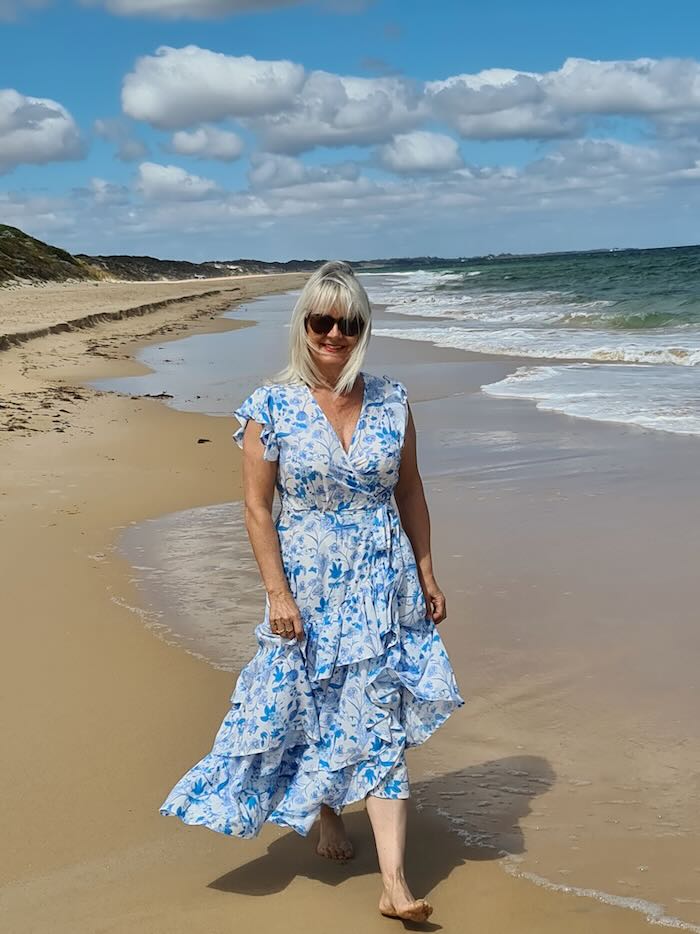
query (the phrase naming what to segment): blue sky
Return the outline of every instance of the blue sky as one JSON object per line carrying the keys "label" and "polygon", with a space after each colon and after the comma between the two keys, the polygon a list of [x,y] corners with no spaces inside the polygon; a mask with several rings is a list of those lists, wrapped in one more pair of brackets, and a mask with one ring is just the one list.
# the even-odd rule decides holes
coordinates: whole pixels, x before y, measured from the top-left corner
{"label": "blue sky", "polygon": [[195,259],[388,256],[425,254],[456,255],[697,242],[700,174],[700,13],[696,4],[676,2],[665,11],[652,2],[492,3],[325,0],[318,3],[263,0],[0,0],[0,219],[75,252],[132,253]]}

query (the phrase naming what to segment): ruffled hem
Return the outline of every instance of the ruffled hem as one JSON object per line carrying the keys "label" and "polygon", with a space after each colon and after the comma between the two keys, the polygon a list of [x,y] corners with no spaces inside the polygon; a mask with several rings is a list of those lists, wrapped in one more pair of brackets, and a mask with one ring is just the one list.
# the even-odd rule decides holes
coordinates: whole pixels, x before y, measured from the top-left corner
{"label": "ruffled hem", "polygon": [[259,647],[251,662],[242,670],[231,698],[231,707],[218,731],[211,751],[181,778],[161,806],[160,814],[180,817],[185,823],[204,826],[227,835],[254,837],[266,821],[290,827],[303,835],[309,832],[323,802],[338,810],[373,793],[386,797],[409,797],[404,757],[405,749],[423,743],[462,703],[442,642],[432,623],[427,622],[404,632],[405,640],[398,640],[395,627],[387,634],[380,654],[336,667],[331,677],[315,683],[309,679],[301,643],[273,635],[265,622],[255,628]]}
{"label": "ruffled hem", "polygon": [[258,776],[259,757],[232,758],[209,753],[182,778],[158,809],[162,816],[176,816],[187,825],[202,826],[225,835],[246,838],[256,837],[265,822],[288,827],[303,836],[308,834],[319,815],[322,804],[326,804],[338,813],[351,804],[364,799],[369,794],[395,799],[409,797],[408,777],[402,751],[396,760],[380,760],[335,772],[315,773],[304,770],[300,747],[291,747],[281,753],[275,770],[264,781]]}

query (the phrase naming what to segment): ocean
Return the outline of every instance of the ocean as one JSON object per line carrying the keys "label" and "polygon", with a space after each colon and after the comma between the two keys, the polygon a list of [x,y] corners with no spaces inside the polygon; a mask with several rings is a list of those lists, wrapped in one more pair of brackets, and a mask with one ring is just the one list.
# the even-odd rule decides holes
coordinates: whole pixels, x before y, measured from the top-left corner
{"label": "ocean", "polygon": [[464,263],[439,270],[375,273],[363,277],[373,300],[391,313],[416,317],[415,324],[402,319],[396,326],[373,329],[376,335],[430,342],[438,346],[534,360],[502,380],[481,387],[489,395],[535,401],[538,407],[582,418],[627,423],[645,428],[688,434],[700,433],[700,246],[499,258]]}

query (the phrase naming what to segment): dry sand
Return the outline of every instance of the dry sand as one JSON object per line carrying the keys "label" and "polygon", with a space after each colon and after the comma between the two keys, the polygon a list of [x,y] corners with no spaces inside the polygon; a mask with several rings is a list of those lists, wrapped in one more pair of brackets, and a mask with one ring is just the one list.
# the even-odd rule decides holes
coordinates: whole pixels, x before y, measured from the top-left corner
{"label": "dry sand", "polygon": [[175,281],[121,282],[78,282],[38,284],[31,286],[10,286],[0,289],[0,335],[16,335],[20,337],[46,328],[62,326],[67,322],[80,322],[96,314],[107,317],[130,311],[132,315],[139,306],[188,298],[196,299],[204,295],[220,292],[235,295],[243,287],[247,294],[256,292],[258,288],[266,289],[265,283],[274,279],[300,281],[298,274],[282,274],[278,276],[245,276]]}
{"label": "dry sand", "polygon": [[[240,451],[232,444],[230,420],[173,411],[157,401],[105,394],[81,387],[82,380],[144,371],[130,357],[143,341],[193,330],[230,329],[247,323],[210,317],[231,302],[222,294],[147,314],[34,340],[2,352],[3,429],[0,485],[4,622],[2,665],[3,774],[0,912],[11,934],[120,932],[216,934],[232,930],[383,931],[400,928],[377,915],[378,877],[367,821],[359,806],[352,807],[348,822],[357,844],[358,858],[346,867],[330,864],[313,854],[313,840],[270,826],[254,841],[239,841],[159,816],[158,806],[175,779],[209,748],[233,687],[231,677],[154,636],[113,594],[130,594],[132,605],[139,605],[128,566],[110,554],[112,541],[126,524],[193,506],[230,501],[240,497]],[[414,889],[432,899],[437,909],[426,929],[487,934],[591,934],[629,934],[650,929],[639,914],[548,891],[503,873],[491,854],[466,847],[440,820],[413,809],[409,866]],[[56,321],[52,290],[28,290],[33,325]],[[240,300],[271,289],[294,288],[300,280],[271,277],[240,284]],[[153,287],[131,285],[131,300],[142,305],[151,299]]]}

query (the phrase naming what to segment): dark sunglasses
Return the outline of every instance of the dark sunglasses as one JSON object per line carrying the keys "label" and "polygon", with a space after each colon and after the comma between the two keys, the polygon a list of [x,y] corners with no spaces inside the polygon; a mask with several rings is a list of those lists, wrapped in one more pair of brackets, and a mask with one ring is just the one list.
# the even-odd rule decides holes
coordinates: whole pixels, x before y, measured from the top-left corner
{"label": "dark sunglasses", "polygon": [[342,335],[347,336],[357,336],[363,331],[364,323],[361,319],[344,317],[336,318],[329,314],[323,314],[311,313],[306,316],[304,320],[316,334],[325,335],[331,331],[336,323]]}

